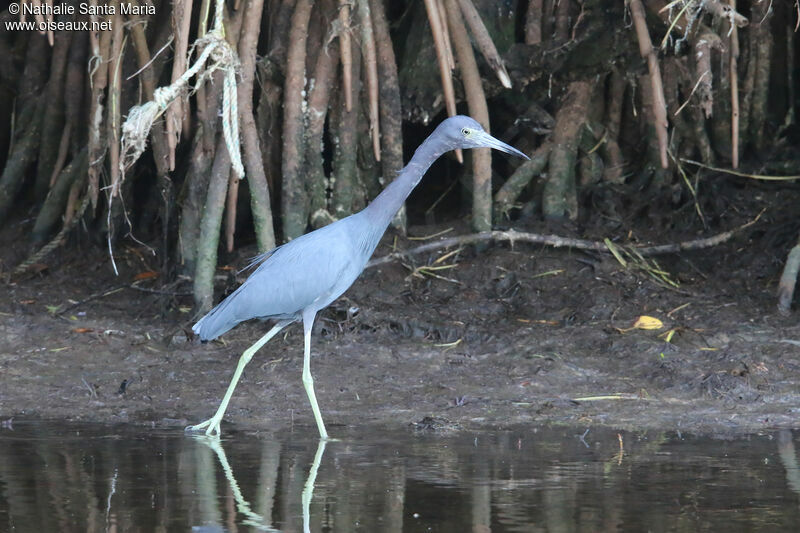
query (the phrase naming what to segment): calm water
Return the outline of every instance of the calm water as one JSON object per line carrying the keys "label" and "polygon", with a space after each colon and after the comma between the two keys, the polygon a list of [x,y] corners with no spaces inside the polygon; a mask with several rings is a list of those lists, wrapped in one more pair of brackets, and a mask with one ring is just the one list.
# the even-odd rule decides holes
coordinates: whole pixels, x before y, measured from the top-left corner
{"label": "calm water", "polygon": [[185,436],[179,431],[15,421],[12,428],[0,428],[0,531],[70,532],[99,531],[193,531],[434,532],[688,531],[798,531],[800,522],[800,470],[797,463],[800,434],[786,431],[724,440],[698,438],[673,432],[619,433],[601,429],[545,429],[511,432],[468,432],[452,436],[331,428],[341,440],[321,445],[313,437],[313,428],[278,434],[230,433],[221,441]]}

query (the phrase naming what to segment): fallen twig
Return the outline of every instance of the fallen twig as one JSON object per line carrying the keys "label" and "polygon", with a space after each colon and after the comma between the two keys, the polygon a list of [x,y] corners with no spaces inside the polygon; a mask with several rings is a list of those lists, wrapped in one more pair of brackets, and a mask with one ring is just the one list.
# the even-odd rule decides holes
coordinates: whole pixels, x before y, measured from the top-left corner
{"label": "fallen twig", "polygon": [[[551,246],[556,248],[565,247],[611,253],[608,247],[604,242],[562,237],[554,235],[544,235],[517,231],[512,229],[507,231],[490,231],[453,237],[425,244],[408,250],[395,252],[373,259],[367,264],[367,268],[381,265],[410,256],[454,246],[462,246],[478,242],[495,241],[522,242]],[[707,248],[727,241],[735,234],[755,224],[763,214],[763,210],[752,220],[736,228],[710,237],[675,243],[651,246],[635,247],[628,247],[641,257]],[[616,245],[616,249],[625,248],[621,245]]]}
{"label": "fallen twig", "polygon": [[103,298],[116,293],[126,288],[127,284],[126,283],[122,283],[93,294],[79,301],[70,304],[62,309],[56,310],[54,314],[55,316],[63,315],[69,311],[97,299]]}
{"label": "fallen twig", "polygon": [[94,293],[79,301],[71,303],[67,306],[56,310],[54,313],[55,316],[61,316],[70,311],[83,305],[98,299],[104,298],[111,295],[126,289],[161,295],[189,297],[193,295],[193,292],[181,291],[173,291],[161,289],[155,289],[144,287],[137,285],[138,281],[133,283],[123,283],[117,284],[98,292]]}
{"label": "fallen twig", "polygon": [[601,401],[608,400],[649,400],[649,398],[642,397],[641,395],[632,393],[611,393],[613,394],[589,396],[573,398],[571,400],[575,402]]}
{"label": "fallen twig", "polygon": [[791,181],[800,179],[800,175],[794,175],[776,176],[747,173],[739,171],[706,165],[700,162],[685,158],[681,158],[681,161],[703,168],[713,171],[730,174],[735,176],[759,180],[766,181]]}
{"label": "fallen twig", "polygon": [[450,232],[453,228],[451,227],[431,235],[421,236],[409,236],[408,239],[411,240],[420,241],[429,240],[433,238],[438,237]]}

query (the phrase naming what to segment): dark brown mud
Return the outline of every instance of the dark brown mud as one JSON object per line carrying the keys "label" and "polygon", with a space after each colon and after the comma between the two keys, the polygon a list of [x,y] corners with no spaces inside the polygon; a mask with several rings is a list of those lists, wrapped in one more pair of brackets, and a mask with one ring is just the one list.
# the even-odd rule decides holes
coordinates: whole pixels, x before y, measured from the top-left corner
{"label": "dark brown mud", "polygon": [[[624,268],[610,255],[502,243],[477,252],[468,248],[442,262],[454,268],[412,274],[412,270],[443,254],[417,257],[406,266],[395,263],[367,270],[351,289],[317,320],[312,344],[312,370],[323,415],[333,436],[337,426],[377,425],[399,427],[503,427],[556,423],[639,428],[673,428],[695,432],[745,432],[800,425],[800,329],[796,313],[787,317],[777,314],[774,293],[788,239],[771,239],[769,220],[714,248],[658,258],[660,265],[680,287],[667,289],[645,272]],[[87,244],[72,245],[53,259],[54,264],[35,275],[7,283],[0,298],[0,418],[29,417],[176,426],[199,422],[214,413],[242,350],[262,335],[268,325],[256,321],[238,326],[220,341],[201,345],[187,336],[191,324],[189,282],[162,287],[158,278],[131,282],[158,262],[140,249],[122,245],[117,251],[121,277],[112,276],[105,251]],[[300,378],[302,359],[302,329],[295,324],[255,355],[235,393],[223,425],[256,428],[302,426],[316,432]],[[22,258],[24,245],[13,240],[11,227],[3,233],[5,268]],[[696,233],[652,234],[648,242],[659,243],[696,238]],[[630,329],[642,314],[662,320],[662,329]],[[236,286],[230,271],[220,270],[218,292]],[[734,227],[758,211],[754,208],[719,224]],[[438,226],[415,229],[417,236],[436,232]],[[604,229],[596,228],[590,238],[602,238]],[[231,264],[244,265],[246,252]],[[542,225],[527,230],[548,232]]]}

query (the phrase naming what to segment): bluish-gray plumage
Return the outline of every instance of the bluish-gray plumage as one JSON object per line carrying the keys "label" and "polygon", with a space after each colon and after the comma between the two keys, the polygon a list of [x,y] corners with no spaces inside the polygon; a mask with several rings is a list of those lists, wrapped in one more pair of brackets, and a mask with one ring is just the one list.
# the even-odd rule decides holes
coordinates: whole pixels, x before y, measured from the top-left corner
{"label": "bluish-gray plumage", "polygon": [[[452,149],[488,146],[480,125],[470,117],[456,116],[443,121],[417,150],[409,163],[387,187],[364,210],[300,237],[264,254],[256,261],[261,263],[245,282],[231,295],[195,324],[193,331],[203,340],[211,340],[223,334],[241,322],[254,318],[300,318],[300,312],[310,306],[323,309],[343,294],[361,273],[387,227],[408,196],[434,161],[444,153]],[[526,157],[512,148],[497,141],[489,146]],[[464,129],[475,133],[466,136],[462,133]]]}
{"label": "bluish-gray plumage", "polygon": [[358,223],[353,215],[295,239],[267,253],[255,270],[239,288],[199,321],[192,329],[203,340],[211,340],[225,333],[239,323],[254,318],[300,318],[299,313],[304,309],[313,305],[319,309],[326,307],[342,294],[355,280],[362,270],[368,258],[359,242],[357,228]]}
{"label": "bluish-gray plumage", "polygon": [[227,393],[215,417],[188,430],[207,428],[207,434],[219,433],[219,424],[241,371],[254,352],[282,328],[294,321],[303,320],[305,328],[304,380],[321,437],[328,438],[316,403],[309,367],[309,348],[311,325],[317,312],[330,304],[345,292],[360,275],[392,219],[433,162],[446,152],[459,148],[489,147],[526,158],[524,154],[487,134],[474,119],[462,115],[444,120],[418,148],[410,161],[392,182],[363,210],[291,241],[256,258],[257,268],[239,288],[194,325],[192,330],[203,340],[211,340],[223,334],[241,322],[255,318],[274,318],[279,320],[275,327],[244,353]]}

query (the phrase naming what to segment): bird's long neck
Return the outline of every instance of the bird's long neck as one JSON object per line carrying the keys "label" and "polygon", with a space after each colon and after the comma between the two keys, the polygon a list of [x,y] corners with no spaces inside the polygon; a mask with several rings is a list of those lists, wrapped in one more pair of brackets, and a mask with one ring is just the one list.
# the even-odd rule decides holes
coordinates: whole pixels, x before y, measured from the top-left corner
{"label": "bird's long neck", "polygon": [[372,226],[377,233],[375,237],[375,245],[381,237],[386,228],[412,191],[435,160],[448,150],[444,142],[438,139],[429,137],[418,147],[409,163],[402,169],[396,177],[362,212],[369,220]]}

